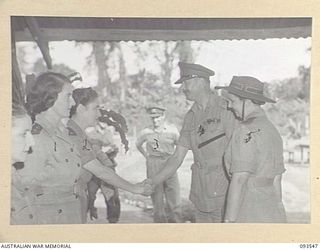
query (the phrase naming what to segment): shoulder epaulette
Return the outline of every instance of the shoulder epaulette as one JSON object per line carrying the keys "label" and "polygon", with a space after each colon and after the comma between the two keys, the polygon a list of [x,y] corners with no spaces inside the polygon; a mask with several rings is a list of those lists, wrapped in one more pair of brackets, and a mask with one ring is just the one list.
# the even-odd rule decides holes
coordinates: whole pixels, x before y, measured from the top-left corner
{"label": "shoulder epaulette", "polygon": [[43,128],[40,124],[36,123],[34,123],[32,127],[31,132],[33,135],[38,134],[40,134]]}
{"label": "shoulder epaulette", "polygon": [[69,127],[67,127],[69,137],[70,136],[76,136],[77,135],[75,131],[71,128]]}

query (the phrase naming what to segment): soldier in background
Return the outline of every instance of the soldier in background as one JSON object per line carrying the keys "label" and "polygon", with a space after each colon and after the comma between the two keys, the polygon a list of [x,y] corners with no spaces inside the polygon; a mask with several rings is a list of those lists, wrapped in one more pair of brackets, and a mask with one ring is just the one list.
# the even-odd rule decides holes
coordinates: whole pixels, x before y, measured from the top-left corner
{"label": "soldier in background", "polygon": [[[147,173],[147,177],[151,178],[157,174],[164,166],[167,160],[172,154],[179,137],[179,133],[176,127],[165,122],[165,109],[158,106],[153,106],[146,109],[152,120],[152,127],[146,128],[141,131],[140,135],[137,139],[136,144],[137,148],[146,159]],[[159,223],[176,223],[181,222],[181,211],[180,188],[178,177],[176,172],[161,183],[155,187],[154,191],[151,195],[153,206],[153,214],[154,222]],[[146,151],[143,147],[143,144],[146,144]]]}
{"label": "soldier in background", "polygon": [[181,84],[181,89],[185,94],[187,99],[194,102],[192,107],[185,116],[177,146],[173,154],[168,160],[165,167],[158,173],[150,178],[148,182],[156,186],[174,174],[183,162],[188,150],[192,150],[194,159],[191,169],[192,171],[192,180],[190,194],[190,199],[195,206],[195,214],[196,222],[200,223],[221,222],[223,218],[226,195],[229,183],[223,164],[223,155],[227,145],[232,135],[235,119],[231,112],[227,111],[226,102],[214,92],[210,88],[210,82],[209,77],[215,75],[213,71],[201,65],[185,63],[179,63],[181,77],[175,84]]}
{"label": "soldier in background", "polygon": [[[106,216],[109,223],[117,223],[120,217],[121,207],[118,188],[111,185],[94,176],[93,176],[88,185],[88,202],[90,217],[92,219],[98,219],[97,209],[94,205],[95,200],[97,191],[100,189],[104,197],[106,206]],[[115,171],[117,164],[115,158],[119,151],[118,147],[114,144],[112,127],[108,127],[107,123],[101,121],[97,121],[96,126],[87,129],[86,133],[93,146],[93,147],[97,147],[97,150],[100,150],[106,154],[112,163],[113,164],[109,167]]]}

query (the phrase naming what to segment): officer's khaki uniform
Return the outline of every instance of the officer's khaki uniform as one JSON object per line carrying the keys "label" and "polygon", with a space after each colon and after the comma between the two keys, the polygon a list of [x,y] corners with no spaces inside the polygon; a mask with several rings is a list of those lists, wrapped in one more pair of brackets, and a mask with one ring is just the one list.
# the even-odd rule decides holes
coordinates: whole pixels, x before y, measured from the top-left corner
{"label": "officer's khaki uniform", "polygon": [[[195,102],[192,107],[185,116],[183,126],[180,132],[180,137],[178,144],[193,151],[194,162],[191,167],[192,173],[192,180],[190,194],[190,200],[194,203],[196,210],[196,222],[221,222],[223,217],[226,194],[229,183],[223,165],[223,155],[232,133],[235,121],[233,114],[226,109],[226,103],[218,96],[212,92],[209,99],[207,107],[202,111]],[[205,143],[211,139],[211,143]]]}
{"label": "officer's khaki uniform", "polygon": [[33,153],[27,156],[24,169],[18,170],[22,184],[30,189],[35,190],[35,198],[32,205],[35,213],[38,224],[68,224],[81,223],[80,201],[75,192],[75,184],[79,177],[81,166],[80,154],[68,137],[47,120],[43,119],[37,119],[36,123],[33,125],[32,132],[35,142],[33,149]]}
{"label": "officer's khaki uniform", "polygon": [[[173,125],[165,124],[162,130],[157,131],[151,128],[147,128],[141,131],[141,135],[137,138],[137,143],[140,144],[146,143],[146,147],[147,157],[146,161],[147,169],[147,177],[149,178],[157,174],[164,166],[169,157],[173,154],[175,145],[179,137],[179,132]],[[162,183],[156,186],[154,192],[151,196],[153,204],[154,222],[158,223],[173,222],[171,223],[181,222],[181,210],[180,191],[180,187],[177,172]],[[166,214],[166,206],[168,210]]]}
{"label": "officer's khaki uniform", "polygon": [[282,140],[279,133],[272,123],[267,118],[264,111],[262,109],[252,114],[243,122],[239,123],[235,130],[225,156],[226,164],[230,173],[243,172],[249,172],[250,174],[246,188],[244,197],[236,222],[252,222],[261,223],[284,222],[286,221],[284,208],[281,201],[277,198],[273,184],[274,176],[282,174],[285,170],[283,160],[283,151]]}
{"label": "officer's khaki uniform", "polygon": [[[95,173],[100,172],[104,172],[102,163],[108,166],[112,164],[111,162],[103,152],[99,152],[94,150],[90,141],[85,133],[74,121],[70,119],[67,124],[67,128],[69,137],[76,147],[80,154],[81,161],[82,167],[79,179],[76,186],[77,188],[77,193],[80,197],[81,205],[81,211],[83,224],[87,221],[88,201],[88,194],[87,185]],[[94,170],[91,174],[90,170]]]}
{"label": "officer's khaki uniform", "polygon": [[11,169],[11,210],[10,223],[19,225],[26,224],[26,225],[31,224],[35,224],[37,221],[36,214],[34,213],[32,205],[34,201],[35,196],[33,191],[28,188],[21,183],[19,174],[18,174],[16,169],[13,166]]}

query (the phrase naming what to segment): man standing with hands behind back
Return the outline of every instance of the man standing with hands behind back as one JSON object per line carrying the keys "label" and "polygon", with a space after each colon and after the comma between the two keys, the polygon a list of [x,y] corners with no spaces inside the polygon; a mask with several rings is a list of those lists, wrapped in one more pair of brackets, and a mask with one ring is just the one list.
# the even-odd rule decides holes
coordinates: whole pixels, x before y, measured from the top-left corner
{"label": "man standing with hands behind back", "polygon": [[179,62],[181,78],[174,84],[181,84],[180,88],[185,94],[187,99],[194,102],[193,107],[186,113],[177,146],[174,153],[168,160],[165,167],[156,175],[147,180],[155,187],[172,175],[181,165],[189,149],[193,151],[194,162],[191,167],[192,173],[192,178],[190,195],[190,199],[195,206],[196,212],[195,217],[197,223],[203,223],[222,222],[224,211],[224,206],[229,183],[223,165],[223,155],[233,130],[235,119],[231,112],[227,111],[227,106],[223,99],[221,98],[210,89],[210,82],[209,77],[215,75],[213,71],[201,65]]}

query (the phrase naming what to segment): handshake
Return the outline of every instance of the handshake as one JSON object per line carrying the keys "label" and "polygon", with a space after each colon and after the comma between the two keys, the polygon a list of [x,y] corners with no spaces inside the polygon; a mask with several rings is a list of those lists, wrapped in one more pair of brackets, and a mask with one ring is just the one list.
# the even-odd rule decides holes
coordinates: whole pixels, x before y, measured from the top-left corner
{"label": "handshake", "polygon": [[154,191],[154,186],[151,179],[145,179],[145,180],[139,183],[135,184],[134,190],[132,190],[132,193],[139,194],[146,196],[150,196]]}

